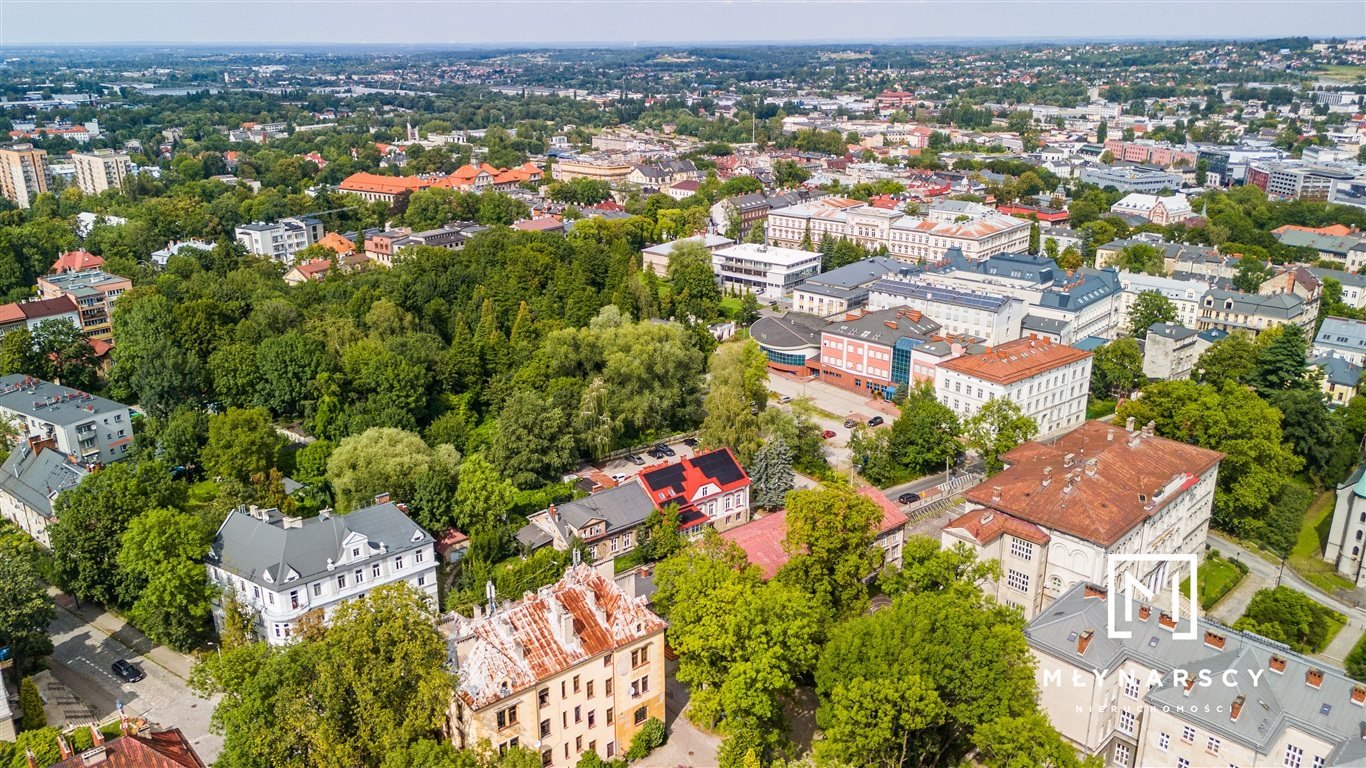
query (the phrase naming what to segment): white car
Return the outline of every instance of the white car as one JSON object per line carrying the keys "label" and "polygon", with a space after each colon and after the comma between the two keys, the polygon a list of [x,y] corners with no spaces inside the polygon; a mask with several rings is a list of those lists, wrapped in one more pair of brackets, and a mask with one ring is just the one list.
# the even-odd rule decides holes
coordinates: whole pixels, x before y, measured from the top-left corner
{"label": "white car", "polygon": [[611,479],[618,485],[624,483],[629,477],[628,475],[619,473],[611,475]]}
{"label": "white car", "polygon": [[787,395],[783,395],[779,397],[778,402],[780,404],[787,404],[791,402],[793,398]]}

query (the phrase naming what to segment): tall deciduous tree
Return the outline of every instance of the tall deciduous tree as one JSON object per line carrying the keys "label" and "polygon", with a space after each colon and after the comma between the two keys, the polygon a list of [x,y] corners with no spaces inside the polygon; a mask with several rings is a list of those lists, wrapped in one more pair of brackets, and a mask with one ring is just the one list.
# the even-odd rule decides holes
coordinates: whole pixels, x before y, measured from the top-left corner
{"label": "tall deciduous tree", "polygon": [[1150,327],[1155,324],[1175,322],[1178,316],[1178,310],[1174,303],[1164,295],[1156,291],[1143,291],[1136,296],[1130,310],[1129,334],[1136,338],[1145,338]]}
{"label": "tall deciduous tree", "polygon": [[35,562],[35,553],[22,538],[0,536],[0,584],[6,585],[0,591],[0,646],[9,646],[12,650],[16,665],[21,674],[37,669],[41,658],[52,651],[52,643],[48,633],[48,626],[54,618],[54,605],[39,577]]}
{"label": "tall deciduous tree", "polygon": [[418,478],[431,470],[454,475],[458,457],[449,445],[435,451],[427,446],[417,434],[398,429],[385,427],[374,427],[360,434],[347,437],[338,444],[327,460],[327,477],[334,491],[338,508],[347,511],[368,505],[375,496],[382,493],[389,493],[396,501],[408,501],[411,497]]}
{"label": "tall deciduous tree", "polygon": [[465,459],[459,466],[459,482],[454,501],[458,526],[463,530],[485,529],[504,522],[514,503],[515,487],[503,477],[496,467],[481,454],[476,453]]}
{"label": "tall deciduous tree", "polygon": [[960,424],[956,414],[936,399],[931,385],[925,383],[910,389],[901,407],[901,413],[891,427],[888,446],[894,461],[919,475],[943,469],[960,448],[957,438],[960,432]]}
{"label": "tall deciduous tree", "polygon": [[40,375],[77,389],[88,390],[96,386],[99,378],[99,362],[89,340],[81,330],[70,322],[58,319],[49,319],[39,323],[33,333],[33,345],[41,365]]}
{"label": "tall deciduous tree", "polygon": [[795,491],[788,495],[786,516],[787,532],[783,547],[791,558],[780,572],[779,579],[806,592],[827,617],[840,618],[861,612],[868,604],[868,591],[864,581],[882,564],[882,551],[873,545],[882,517],[882,510],[877,504],[847,486],[827,485],[816,489]]}
{"label": "tall deciduous tree", "polygon": [[1094,352],[1092,367],[1091,388],[1093,396],[1100,398],[1115,398],[1127,396],[1143,381],[1143,353],[1136,338],[1122,337],[1103,345]]}
{"label": "tall deciduous tree", "polygon": [[235,490],[242,492],[249,486],[252,476],[266,471],[275,466],[284,438],[276,432],[268,411],[263,408],[242,409],[230,408],[224,413],[212,416],[209,420],[207,441],[201,453],[201,460],[206,471],[211,475],[224,478]]}
{"label": "tall deciduous tree", "polygon": [[1012,401],[1000,398],[992,398],[982,405],[976,414],[967,420],[964,431],[967,442],[983,460],[989,473],[999,472],[1003,465],[998,457],[1034,437],[1038,430],[1036,421],[1027,415]]}
{"label": "tall deciduous tree", "polygon": [[1246,383],[1250,381],[1257,367],[1257,348],[1247,336],[1241,333],[1234,333],[1212,345],[1201,354],[1196,363],[1192,376],[1198,383],[1206,383],[1218,387],[1227,381]]}
{"label": "tall deciduous tree", "polygon": [[711,322],[717,317],[722,296],[712,264],[711,254],[701,242],[691,240],[676,244],[669,257],[668,274],[672,287],[672,297],[676,317],[681,321]]}
{"label": "tall deciduous tree", "polygon": [[747,341],[719,346],[711,360],[711,379],[703,405],[706,415],[702,423],[700,439],[707,447],[730,447],[742,463],[749,464],[762,444],[761,414],[767,406],[767,361],[756,341]]}
{"label": "tall deciduous tree", "polygon": [[35,348],[32,332],[25,327],[19,327],[5,334],[0,341],[0,375],[22,374],[39,376],[42,372],[42,362]]}
{"label": "tall deciduous tree", "polygon": [[118,342],[111,354],[113,360],[109,381],[111,393],[122,401],[136,403],[155,415],[163,416],[180,404],[197,401],[204,390],[205,381],[204,372],[198,358],[177,345],[177,325],[170,300],[159,294],[127,295],[121,298],[114,312],[114,332]]}
{"label": "tall deciduous tree", "polygon": [[505,403],[499,415],[491,453],[494,461],[515,485],[526,488],[557,480],[566,471],[575,467],[574,438],[566,413],[551,401],[537,393],[525,390],[514,393]]}

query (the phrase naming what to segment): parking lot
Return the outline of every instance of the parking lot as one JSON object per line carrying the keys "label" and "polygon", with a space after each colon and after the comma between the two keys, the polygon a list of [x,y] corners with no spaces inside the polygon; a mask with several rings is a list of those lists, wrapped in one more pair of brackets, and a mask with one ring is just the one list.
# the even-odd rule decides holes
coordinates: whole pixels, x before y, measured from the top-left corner
{"label": "parking lot", "polygon": [[625,458],[618,458],[607,461],[601,465],[601,471],[610,477],[622,476],[629,479],[637,475],[642,470],[655,465],[680,461],[683,457],[692,457],[696,453],[695,449],[689,446],[680,439],[666,442],[668,446],[675,452],[675,456],[666,456],[659,458],[649,456],[646,452],[649,447],[640,447],[637,454],[645,464],[636,464]]}
{"label": "parking lot", "polygon": [[794,400],[805,399],[817,410],[812,415],[813,420],[824,429],[836,433],[826,441],[827,457],[833,467],[848,466],[851,457],[847,445],[853,430],[844,424],[851,417],[864,422],[873,416],[881,416],[884,420],[883,428],[891,424],[897,415],[897,408],[891,403],[879,400],[871,400],[854,393],[817,380],[802,380],[770,371],[768,382],[769,389],[778,395],[770,400],[770,406],[790,407],[791,403],[781,406],[777,400],[787,396]]}

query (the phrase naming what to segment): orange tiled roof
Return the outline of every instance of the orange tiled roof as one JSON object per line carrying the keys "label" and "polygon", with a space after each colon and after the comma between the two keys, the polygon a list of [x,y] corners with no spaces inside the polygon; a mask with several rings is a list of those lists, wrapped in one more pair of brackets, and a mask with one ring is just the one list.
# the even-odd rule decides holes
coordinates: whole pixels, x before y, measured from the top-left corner
{"label": "orange tiled roof", "polygon": [[1037,526],[1002,512],[978,507],[949,522],[945,528],[963,531],[980,544],[986,544],[1006,533],[1021,539],[1039,544],[1047,544],[1051,537],[1046,532]]}
{"label": "orange tiled roof", "polygon": [[368,192],[382,194],[399,194],[405,191],[424,189],[434,185],[434,181],[414,176],[387,176],[365,172],[357,172],[348,177],[340,184],[339,189],[344,192]]}
{"label": "orange tiled roof", "polygon": [[318,241],[318,244],[329,248],[335,251],[340,255],[345,255],[354,252],[355,248],[355,243],[336,232],[329,232],[323,238]]}
{"label": "orange tiled roof", "polygon": [[[179,729],[170,729],[165,731],[151,732],[111,739],[104,744],[104,760],[98,764],[104,768],[204,768],[204,764]],[[79,753],[55,764],[51,768],[79,768],[87,764]]]}
{"label": "orange tiled roof", "polygon": [[76,250],[63,253],[54,263],[50,272],[55,273],[70,271],[78,271],[91,268],[101,267],[106,263],[102,257],[83,250]]}
{"label": "orange tiled roof", "polygon": [[996,346],[978,354],[966,354],[943,363],[939,367],[997,383],[1008,384],[1039,375],[1047,371],[1090,357],[1091,353],[1067,345],[1057,344],[1047,340],[1024,338]]}
{"label": "orange tiled roof", "polygon": [[1035,442],[1026,443],[1002,456],[1007,468],[983,483],[967,490],[963,495],[971,503],[1000,511],[1047,530],[1066,533],[1108,547],[1194,484],[1223,458],[1222,453],[1139,432],[1129,433],[1124,428],[1092,420],[1048,445]]}

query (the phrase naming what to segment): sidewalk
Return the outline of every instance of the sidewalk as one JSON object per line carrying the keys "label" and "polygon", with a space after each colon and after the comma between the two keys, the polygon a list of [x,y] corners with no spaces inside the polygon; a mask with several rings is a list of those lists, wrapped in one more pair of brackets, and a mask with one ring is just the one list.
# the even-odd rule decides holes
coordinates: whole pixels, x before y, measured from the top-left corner
{"label": "sidewalk", "polygon": [[55,587],[48,587],[48,593],[52,595],[58,608],[67,612],[138,653],[145,659],[162,667],[182,680],[188,681],[194,664],[194,658],[153,642],[140,631],[120,617],[97,606],[88,604],[77,605],[76,599]]}

